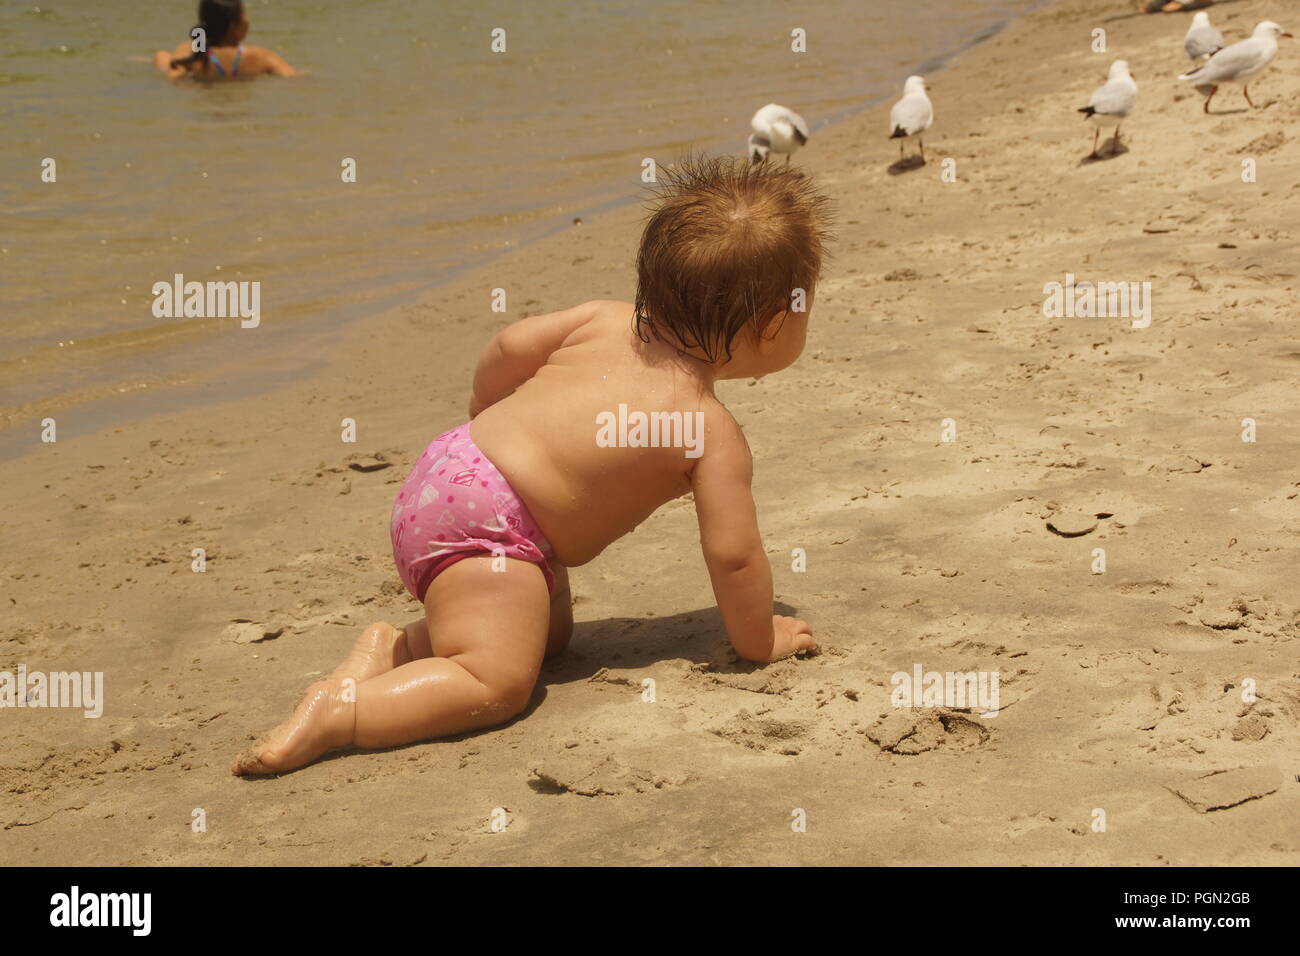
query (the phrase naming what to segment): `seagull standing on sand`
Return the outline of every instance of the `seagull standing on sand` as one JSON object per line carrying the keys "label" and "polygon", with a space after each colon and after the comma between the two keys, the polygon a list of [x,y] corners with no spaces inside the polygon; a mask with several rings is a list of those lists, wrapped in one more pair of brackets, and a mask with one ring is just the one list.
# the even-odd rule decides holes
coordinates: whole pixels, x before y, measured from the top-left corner
{"label": "seagull standing on sand", "polygon": [[1278,50],[1278,37],[1292,37],[1273,21],[1263,21],[1256,26],[1251,37],[1220,50],[1199,66],[1185,74],[1180,75],[1178,79],[1194,81],[1199,92],[1208,92],[1203,111],[1209,114],[1209,104],[1221,84],[1240,84],[1248,104],[1253,107],[1248,91],[1248,82],[1263,71],[1275,57]]}
{"label": "seagull standing on sand", "polygon": [[751,119],[752,134],[749,138],[748,145],[751,162],[759,163],[767,160],[770,153],[785,154],[787,164],[794,152],[808,142],[810,134],[805,120],[798,114],[785,107],[775,104],[768,104],[757,111]]}
{"label": "seagull standing on sand", "polygon": [[1107,82],[1092,93],[1088,106],[1077,110],[1096,125],[1092,158],[1098,158],[1097,143],[1102,127],[1113,126],[1115,130],[1112,146],[1111,155],[1116,155],[1119,147],[1119,128],[1122,121],[1129,116],[1137,102],[1137,87],[1126,60],[1117,60],[1110,67]]}
{"label": "seagull standing on sand", "polygon": [[1184,48],[1188,56],[1193,62],[1197,62],[1216,53],[1225,46],[1224,39],[1220,31],[1210,24],[1208,13],[1199,10],[1194,16],[1184,40]]}
{"label": "seagull standing on sand", "polygon": [[933,120],[933,110],[931,102],[927,95],[925,79],[917,74],[907,78],[904,85],[902,98],[892,107],[890,114],[890,138],[900,138],[900,161],[903,157],[903,144],[901,140],[914,135],[918,136],[918,145],[921,162],[925,162],[921,134],[931,127]]}

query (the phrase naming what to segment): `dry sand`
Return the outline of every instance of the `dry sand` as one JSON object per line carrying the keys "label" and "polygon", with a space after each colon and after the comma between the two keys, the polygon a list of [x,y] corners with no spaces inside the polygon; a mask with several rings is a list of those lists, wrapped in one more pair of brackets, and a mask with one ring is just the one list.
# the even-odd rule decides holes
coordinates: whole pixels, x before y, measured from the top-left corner
{"label": "dry sand", "polygon": [[[1028,17],[931,79],[938,120],[927,141],[928,167],[897,173],[883,106],[818,134],[798,158],[840,202],[839,245],[815,304],[808,352],[794,369],[758,383],[726,383],[722,396],[745,427],[756,456],[755,492],[781,603],[812,622],[824,653],[760,668],[736,662],[718,625],[689,501],[672,504],[573,577],[578,624],[571,652],[545,669],[535,708],[507,727],[461,739],[337,757],[284,777],[251,782],[229,776],[231,754],[286,715],[307,682],[334,667],[365,623],[419,616],[391,567],[386,516],[398,483],[430,437],[462,421],[473,359],[500,321],[595,297],[630,297],[639,209],[620,210],[502,259],[426,300],[353,326],[317,376],[263,396],[152,418],[125,429],[44,446],[6,466],[0,669],[105,671],[108,700],[102,719],[56,710],[4,710],[0,862],[219,864],[509,863],[1294,864],[1300,844],[1300,600],[1296,596],[1300,463],[1295,229],[1300,198],[1300,39],[1254,85],[1255,110],[1226,90],[1208,117],[1180,73],[1186,16],[1127,17],[1132,3],[1067,0]],[[950,709],[899,711],[889,705],[891,673],[924,669],[998,671],[1003,712],[990,719]],[[1042,286],[1070,272],[1091,280],[1152,282],[1155,320],[1143,330],[1120,318],[1044,318]],[[1116,56],[1130,59],[1142,92],[1117,159],[1084,163],[1092,133],[1076,112]],[[1261,18],[1288,19],[1277,1],[1217,4],[1214,20],[1235,40]],[[1089,534],[1063,538],[1046,527],[1100,514]],[[257,361],[254,332],[233,330],[231,343]],[[489,312],[490,288],[509,292],[509,317]],[[1090,30],[1108,28],[1110,53],[1090,53]],[[339,442],[341,418],[357,419],[359,443]],[[350,467],[377,453],[392,465],[367,472]],[[194,547],[207,549],[208,571],[189,570]],[[791,572],[792,549],[807,549],[807,572]],[[1240,440],[1243,418],[1257,420],[1258,442]],[[793,809],[807,810],[807,833],[791,832]],[[1258,161],[1258,183],[1241,182],[1246,158]],[[1106,550],[1106,573],[1092,574],[1093,548]],[[943,158],[956,160],[957,182],[942,182]],[[956,421],[957,441],[939,441],[945,418]],[[504,833],[489,827],[496,807],[510,818]]]}

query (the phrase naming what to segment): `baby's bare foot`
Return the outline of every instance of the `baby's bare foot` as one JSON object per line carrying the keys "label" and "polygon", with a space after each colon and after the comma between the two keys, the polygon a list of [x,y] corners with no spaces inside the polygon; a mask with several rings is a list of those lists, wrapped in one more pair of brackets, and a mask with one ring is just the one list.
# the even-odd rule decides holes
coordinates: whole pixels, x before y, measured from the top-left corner
{"label": "baby's bare foot", "polygon": [[249,750],[235,758],[231,770],[236,775],[260,775],[287,772],[309,763],[329,751],[352,744],[355,720],[355,685],[339,680],[325,680],[312,684],[290,718],[275,728]]}
{"label": "baby's bare foot", "polygon": [[411,660],[404,630],[383,622],[369,625],[359,637],[346,658],[331,674],[328,679],[337,680],[350,677],[359,682],[387,672]]}

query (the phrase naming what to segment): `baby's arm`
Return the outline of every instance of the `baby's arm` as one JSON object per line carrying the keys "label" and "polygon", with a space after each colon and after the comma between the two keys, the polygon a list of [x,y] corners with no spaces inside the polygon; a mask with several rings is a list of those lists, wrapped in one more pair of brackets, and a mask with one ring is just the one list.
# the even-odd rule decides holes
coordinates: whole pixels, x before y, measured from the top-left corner
{"label": "baby's arm", "polygon": [[692,483],[704,557],[729,640],[740,656],[751,661],[773,661],[815,647],[809,628],[803,621],[772,614],[774,597],[771,569],[761,541],[751,489],[752,459],[741,429],[724,411],[714,416],[705,438],[705,452],[693,470]]}
{"label": "baby's arm", "polygon": [[596,314],[600,303],[589,302],[570,309],[526,318],[512,324],[496,334],[483,351],[475,373],[469,411],[472,419],[486,408],[507,397],[537,372],[570,334]]}

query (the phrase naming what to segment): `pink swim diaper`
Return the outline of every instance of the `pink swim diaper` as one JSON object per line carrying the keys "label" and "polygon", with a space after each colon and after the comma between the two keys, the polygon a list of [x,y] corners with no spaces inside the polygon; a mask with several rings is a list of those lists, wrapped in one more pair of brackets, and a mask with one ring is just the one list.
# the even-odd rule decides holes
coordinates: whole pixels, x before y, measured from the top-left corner
{"label": "pink swim diaper", "polygon": [[550,566],[553,550],[518,495],[471,438],[468,422],[438,437],[428,446],[399,491],[391,515],[391,535],[394,556],[401,579],[410,593],[422,603],[432,579],[456,561],[479,555],[502,556],[533,562],[543,571],[549,591],[554,589],[554,576]]}

